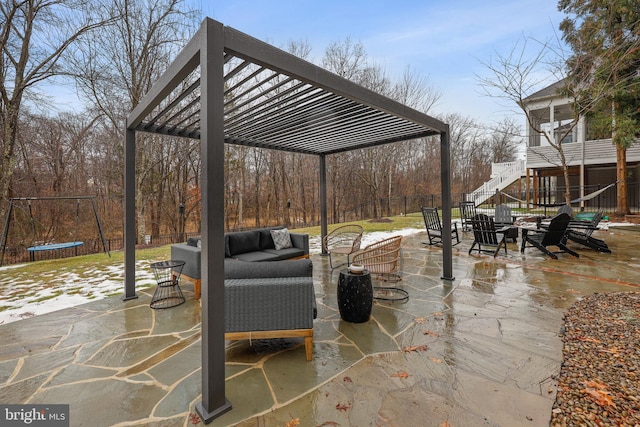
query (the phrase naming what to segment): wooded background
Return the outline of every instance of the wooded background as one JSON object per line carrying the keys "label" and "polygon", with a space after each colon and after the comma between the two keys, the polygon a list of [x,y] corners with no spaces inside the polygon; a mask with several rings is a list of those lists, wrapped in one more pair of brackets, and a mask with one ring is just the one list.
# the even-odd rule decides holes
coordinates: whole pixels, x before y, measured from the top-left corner
{"label": "wooded background", "polygon": [[[75,1],[46,2],[2,3],[3,15],[15,21],[3,35],[3,58],[16,67],[2,73],[2,152],[11,154],[12,161],[2,163],[1,178],[6,186],[0,209],[4,217],[10,197],[95,195],[106,237],[121,238],[123,230],[124,123],[126,117],[192,35],[203,18],[197,10],[188,10],[181,0],[91,2],[90,9]],[[455,113],[437,115],[432,113],[441,96],[423,75],[408,67],[401,76],[392,76],[368,57],[361,43],[346,39],[331,43],[317,63],[328,70],[411,107],[439,118],[450,125],[452,188],[455,201],[476,188],[490,177],[492,162],[514,161],[523,142],[520,127],[508,119],[496,124],[484,124]],[[439,142],[426,139],[392,144],[327,157],[329,219],[332,223],[418,210],[420,205],[440,196]],[[225,147],[225,223],[228,230],[278,224],[294,227],[315,224],[319,221],[318,158],[311,156],[231,145]],[[149,235],[197,233],[200,226],[200,141],[138,134],[136,198],[138,241]],[[14,210],[9,236],[9,246],[68,241],[75,232],[80,240],[98,237],[90,203],[82,205],[76,230],[76,201],[47,201],[23,205]],[[39,82],[54,78],[61,84],[75,84],[84,107],[66,111],[54,108],[57,101]],[[295,55],[312,62],[312,48],[303,40],[281,47]],[[51,31],[53,18],[66,23],[68,30]],[[80,31],[89,23],[101,22],[99,27]],[[50,64],[52,51],[60,52],[56,62]],[[28,58],[19,54],[23,47],[32,53]],[[17,110],[15,126],[11,120]]]}

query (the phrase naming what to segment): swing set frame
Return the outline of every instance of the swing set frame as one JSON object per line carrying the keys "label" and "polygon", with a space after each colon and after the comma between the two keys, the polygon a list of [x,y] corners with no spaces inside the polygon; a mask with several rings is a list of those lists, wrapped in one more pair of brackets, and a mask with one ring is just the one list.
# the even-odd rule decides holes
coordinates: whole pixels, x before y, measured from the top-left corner
{"label": "swing set frame", "polygon": [[69,248],[77,248],[85,243],[77,240],[77,234],[80,204],[81,200],[90,200],[104,252],[110,257],[110,253],[107,248],[106,242],[95,202],[95,196],[49,196],[47,197],[27,197],[9,198],[10,201],[0,243],[2,249],[2,253],[0,257],[0,266],[3,265],[11,220],[12,212],[16,202],[28,202],[29,206],[29,213],[32,223],[32,227],[35,237],[35,227],[33,213],[31,207],[31,201],[54,200],[76,200],[77,205],[76,209],[75,228],[74,241],[70,242],[36,245],[31,246],[27,248],[31,255],[31,261],[34,261],[34,252],[58,250]]}

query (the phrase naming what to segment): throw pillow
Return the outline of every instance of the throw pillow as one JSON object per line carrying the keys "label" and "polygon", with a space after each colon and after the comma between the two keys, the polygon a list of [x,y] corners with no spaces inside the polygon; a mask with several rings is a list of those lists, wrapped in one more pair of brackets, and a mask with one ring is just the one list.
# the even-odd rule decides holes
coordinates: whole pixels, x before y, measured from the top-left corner
{"label": "throw pillow", "polygon": [[292,243],[291,241],[290,234],[287,228],[279,230],[271,230],[270,232],[275,245],[275,249],[278,250],[292,247]]}

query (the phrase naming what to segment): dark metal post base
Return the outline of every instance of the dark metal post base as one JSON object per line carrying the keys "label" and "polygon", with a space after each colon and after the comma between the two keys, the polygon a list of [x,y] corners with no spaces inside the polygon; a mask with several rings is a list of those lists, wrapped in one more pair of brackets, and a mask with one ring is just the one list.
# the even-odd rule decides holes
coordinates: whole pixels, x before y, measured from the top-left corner
{"label": "dark metal post base", "polygon": [[204,409],[202,402],[197,403],[195,408],[197,413],[200,417],[204,424],[209,424],[215,419],[232,409],[231,403],[225,397],[225,404],[220,407],[215,409],[214,411],[208,412]]}

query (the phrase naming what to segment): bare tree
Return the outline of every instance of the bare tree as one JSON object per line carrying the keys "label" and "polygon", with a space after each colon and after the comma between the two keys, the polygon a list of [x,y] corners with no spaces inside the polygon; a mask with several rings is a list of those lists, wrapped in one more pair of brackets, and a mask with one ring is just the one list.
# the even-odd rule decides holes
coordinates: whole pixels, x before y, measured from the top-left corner
{"label": "bare tree", "polygon": [[[102,19],[95,19],[91,12],[96,3],[72,0],[28,0],[24,1],[0,1],[0,15],[2,22],[0,29],[0,126],[0,199],[6,199],[10,194],[11,183],[15,162],[15,151],[21,113],[25,102],[31,99],[45,100],[37,91],[38,84],[65,73],[65,56],[70,48],[82,36],[111,22],[111,17],[107,16]],[[4,205],[0,209],[0,217],[4,217]]]}
{"label": "bare tree", "polygon": [[411,68],[407,67],[399,80],[394,83],[390,97],[395,100],[405,105],[409,106],[426,114],[439,102],[442,96],[442,92],[430,84],[425,76],[419,75]]}
{"label": "bare tree", "polygon": [[[553,123],[550,129],[543,129],[530,111],[526,107],[524,100],[541,88],[542,84],[549,81],[549,76],[564,68],[557,63],[564,63],[563,58],[555,56],[559,50],[552,48],[550,42],[541,43],[531,38],[524,38],[517,43],[507,55],[498,54],[484,64],[490,75],[486,77],[477,76],[485,92],[488,96],[500,98],[510,101],[512,107],[518,106],[525,115],[527,122],[532,130],[541,134],[553,149],[558,153],[565,183],[565,203],[570,204],[570,192],[568,164],[563,151],[562,142],[577,124],[577,119],[564,128],[561,136],[557,137]],[[529,49],[530,42],[538,47],[532,53]],[[552,70],[548,68],[549,64],[555,64]],[[564,75],[557,79],[562,81]]]}
{"label": "bare tree", "polygon": [[511,162],[516,160],[518,148],[522,146],[524,142],[522,136],[522,131],[512,118],[506,117],[492,129],[489,142],[489,147],[492,162],[498,163]]}
{"label": "bare tree", "polygon": [[[580,116],[585,115],[602,99],[601,95],[584,102],[572,102],[570,106],[572,110],[572,119],[556,128],[556,123],[551,123],[549,128],[545,128],[526,106],[526,99],[549,82],[550,75],[558,84],[558,94],[563,94],[570,99],[577,100],[581,89],[579,82],[568,78],[567,55],[558,40],[541,42],[531,38],[522,38],[507,55],[497,54],[495,58],[483,63],[489,72],[489,76],[476,76],[487,96],[499,98],[509,101],[511,107],[518,106],[525,115],[530,129],[542,135],[551,147],[557,152],[563,174],[565,191],[564,195],[566,204],[570,204],[571,199],[568,163],[562,145],[565,138],[573,132]],[[535,46],[531,51],[530,44]]]}
{"label": "bare tree", "polygon": [[[83,39],[76,53],[76,80],[81,91],[108,120],[116,137],[114,143],[121,147],[123,139],[123,126],[126,116],[138,103],[165,69],[196,28],[196,14],[186,9],[186,2],[182,0],[114,0],[97,12],[103,15],[120,17],[114,23],[99,33]],[[137,170],[136,179],[137,229],[139,238],[147,234],[146,225],[149,210],[154,214],[156,227],[164,199],[155,192],[162,192],[164,187],[157,179],[164,179],[168,174],[153,169],[158,168],[158,154],[167,151],[158,149],[161,143],[158,138],[140,134],[137,139],[136,166]],[[195,143],[183,141],[185,149],[180,151],[184,165]],[[174,210],[177,211],[180,200],[173,200]]]}

